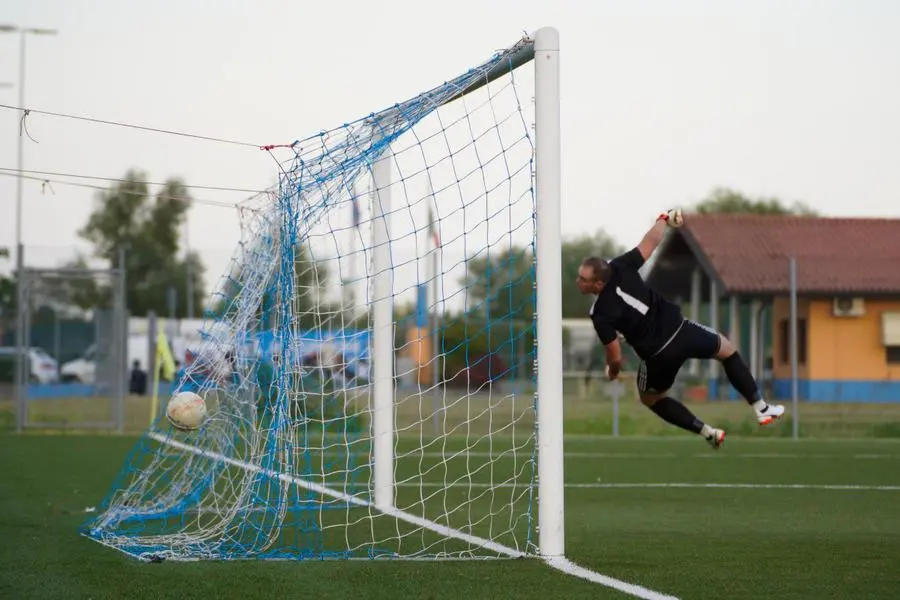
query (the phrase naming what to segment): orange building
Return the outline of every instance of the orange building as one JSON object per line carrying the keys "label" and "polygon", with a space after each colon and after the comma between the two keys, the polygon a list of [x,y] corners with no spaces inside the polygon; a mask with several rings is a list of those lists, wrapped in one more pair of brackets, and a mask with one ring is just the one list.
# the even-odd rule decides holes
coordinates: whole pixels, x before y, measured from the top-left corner
{"label": "orange building", "polygon": [[[797,337],[799,397],[810,401],[859,402],[900,401],[900,220],[794,217],[767,215],[689,215],[683,228],[671,232],[646,270],[646,279],[668,298],[682,300],[687,316],[721,330],[737,343],[757,378],[777,398],[791,397],[792,380],[790,353],[790,256],[796,260],[798,306]],[[687,371],[697,377],[707,377],[711,396],[718,397],[725,383],[716,360],[703,365],[691,364]]]}

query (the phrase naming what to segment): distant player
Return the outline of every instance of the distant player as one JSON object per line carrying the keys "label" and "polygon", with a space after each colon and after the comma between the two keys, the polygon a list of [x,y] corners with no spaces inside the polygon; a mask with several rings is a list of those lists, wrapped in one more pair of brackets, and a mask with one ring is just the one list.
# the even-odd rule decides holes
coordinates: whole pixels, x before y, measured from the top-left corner
{"label": "distant player", "polygon": [[681,210],[673,210],[661,215],[636,248],[608,262],[598,257],[588,257],[582,261],[576,283],[581,293],[598,295],[590,311],[593,325],[605,349],[608,376],[611,381],[617,378],[622,364],[622,351],[618,338],[619,331],[642,360],[637,375],[637,384],[641,402],[668,423],[703,436],[714,449],[721,447],[725,439],[725,432],[703,423],[685,406],[667,394],[684,362],[689,359],[716,359],[720,361],[730,382],[752,407],[760,425],[768,425],[784,414],[784,406],[768,404],[762,397],[750,371],[732,343],[719,332],[684,318],[679,306],[665,299],[644,282],[638,271],[662,240],[667,226],[678,227],[682,224]]}

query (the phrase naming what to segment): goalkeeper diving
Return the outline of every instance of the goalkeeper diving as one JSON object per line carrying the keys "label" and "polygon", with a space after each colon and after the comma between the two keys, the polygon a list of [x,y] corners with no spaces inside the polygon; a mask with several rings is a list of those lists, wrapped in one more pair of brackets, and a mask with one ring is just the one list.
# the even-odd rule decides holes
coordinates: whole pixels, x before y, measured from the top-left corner
{"label": "goalkeeper diving", "polygon": [[684,318],[678,305],[667,300],[645,283],[638,270],[659,246],[667,227],[679,227],[684,223],[681,211],[676,209],[660,215],[654,225],[645,235],[637,247],[609,261],[593,256],[584,258],[580,266],[576,283],[581,293],[597,295],[589,313],[596,332],[605,348],[607,375],[611,381],[617,378],[622,366],[622,351],[619,340],[619,332],[641,359],[636,381],[641,402],[666,422],[701,436],[716,450],[725,442],[725,431],[710,426],[699,419],[684,405],[669,395],[669,391],[682,365],[689,359],[714,359],[720,361],[731,384],[750,404],[760,425],[768,425],[784,415],[784,406],[768,403],[763,399],[756,381],[732,342],[718,331]]}

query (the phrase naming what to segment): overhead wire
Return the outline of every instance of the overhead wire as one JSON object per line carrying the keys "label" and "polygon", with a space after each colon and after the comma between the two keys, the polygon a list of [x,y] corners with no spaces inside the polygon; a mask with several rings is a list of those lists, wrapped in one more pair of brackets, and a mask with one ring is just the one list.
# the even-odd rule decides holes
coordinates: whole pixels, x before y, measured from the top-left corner
{"label": "overhead wire", "polygon": [[[265,190],[245,190],[238,188],[221,188],[210,186],[184,186],[185,188],[206,189],[242,192],[251,192],[252,196],[231,202],[199,198],[191,196],[175,196],[163,194],[147,194],[160,199],[186,201],[191,204],[195,204],[228,208],[238,208],[240,204],[265,192]],[[109,188],[94,184],[26,175],[15,170],[0,168],[0,176],[10,176],[39,182],[43,184],[50,184],[51,192],[55,194],[51,184],[65,185],[108,192]],[[127,195],[142,195],[140,191],[119,188],[116,193]],[[106,180],[114,182],[132,182],[128,180],[83,176],[79,176],[83,178]],[[162,186],[169,185],[155,182],[137,181],[133,183]],[[75,175],[69,175],[73,177],[80,177]]]}

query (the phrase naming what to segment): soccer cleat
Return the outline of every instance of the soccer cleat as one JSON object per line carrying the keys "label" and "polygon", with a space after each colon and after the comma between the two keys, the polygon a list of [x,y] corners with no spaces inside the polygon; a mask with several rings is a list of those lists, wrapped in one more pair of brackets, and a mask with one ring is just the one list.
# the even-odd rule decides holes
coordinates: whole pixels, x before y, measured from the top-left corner
{"label": "soccer cleat", "polygon": [[757,420],[759,425],[762,426],[768,425],[783,416],[785,411],[784,406],[778,405],[768,404],[763,411],[756,411]]}
{"label": "soccer cleat", "polygon": [[724,443],[726,435],[724,431],[720,429],[711,428],[710,434],[705,437],[706,440],[713,449],[718,450]]}

